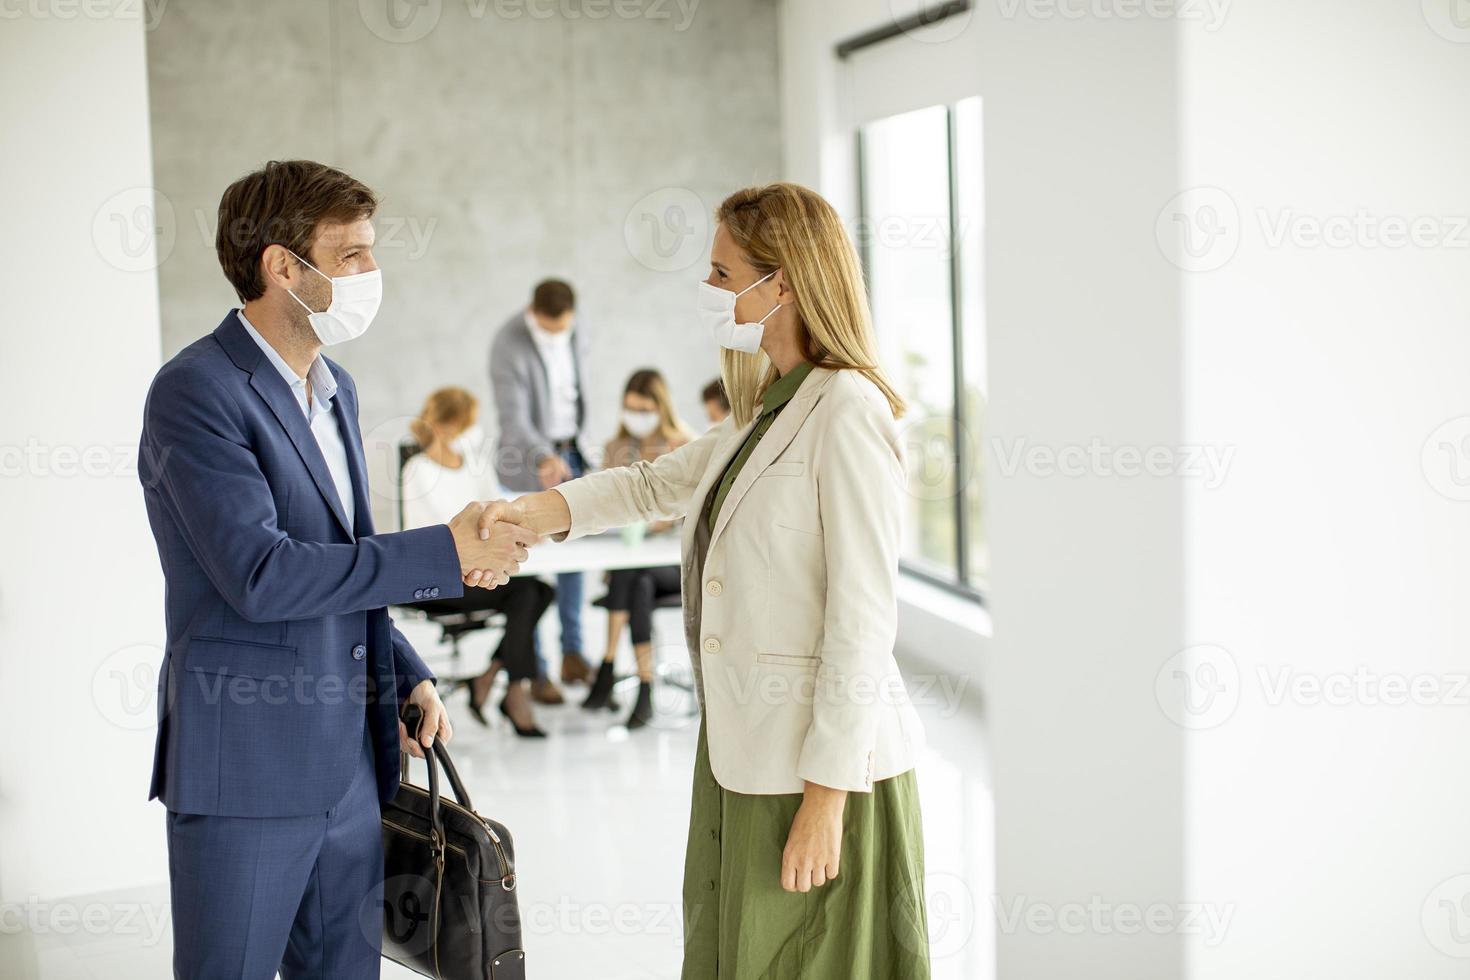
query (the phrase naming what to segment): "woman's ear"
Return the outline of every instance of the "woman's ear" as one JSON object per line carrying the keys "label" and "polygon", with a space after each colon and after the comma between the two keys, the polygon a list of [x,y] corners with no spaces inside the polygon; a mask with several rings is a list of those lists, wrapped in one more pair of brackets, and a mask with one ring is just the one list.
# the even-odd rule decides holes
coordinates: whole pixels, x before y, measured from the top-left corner
{"label": "woman's ear", "polygon": [[778,288],[777,301],[783,304],[794,304],[796,300],[796,295],[785,275],[784,269],[778,269],[773,279]]}

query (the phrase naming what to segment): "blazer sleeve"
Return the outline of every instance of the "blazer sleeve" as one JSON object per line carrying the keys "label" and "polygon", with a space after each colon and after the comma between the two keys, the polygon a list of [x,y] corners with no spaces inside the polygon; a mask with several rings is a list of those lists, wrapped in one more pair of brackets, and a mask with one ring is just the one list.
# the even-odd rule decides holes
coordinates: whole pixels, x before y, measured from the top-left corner
{"label": "blazer sleeve", "polygon": [[701,437],[652,461],[638,461],[631,465],[606,469],[559,485],[553,488],[565,498],[571,515],[571,526],[568,532],[555,536],[555,540],[570,539],[639,521],[667,520],[682,517],[688,508],[716,447],[732,431],[733,421],[727,417]]}
{"label": "blazer sleeve", "polygon": [[146,488],[154,490],[176,521],[192,555],[221,596],[245,619],[257,622],[280,622],[362,611],[411,600],[415,589],[439,587],[442,597],[460,597],[464,588],[452,535],[446,525],[360,537],[355,543],[308,542],[291,538],[280,527],[268,481],[259,466],[240,409],[219,382],[205,372],[174,370],[159,374],[146,403],[140,474]]}
{"label": "blazer sleeve", "polygon": [[797,760],[798,777],[823,786],[859,792],[871,791],[871,759],[885,697],[897,627],[897,585],[904,470],[894,422],[885,403],[855,395],[830,408],[830,424],[817,451],[817,487],[827,578],[823,633],[813,697],[813,718]]}
{"label": "blazer sleeve", "polygon": [[389,617],[389,622],[392,644],[394,666],[397,679],[397,691],[399,705],[405,703],[409,694],[424,680],[434,680],[435,676]]}

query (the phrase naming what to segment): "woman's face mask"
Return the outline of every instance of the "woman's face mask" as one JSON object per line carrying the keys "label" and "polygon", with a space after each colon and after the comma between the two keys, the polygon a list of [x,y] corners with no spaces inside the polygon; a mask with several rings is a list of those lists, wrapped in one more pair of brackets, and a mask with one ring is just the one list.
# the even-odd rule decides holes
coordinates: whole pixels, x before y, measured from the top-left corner
{"label": "woman's face mask", "polygon": [[622,413],[622,421],[624,426],[631,435],[639,439],[645,438],[653,433],[657,429],[660,420],[658,411],[637,411],[625,409]]}
{"label": "woman's face mask", "polygon": [[746,353],[754,353],[759,350],[764,330],[764,322],[782,306],[777,304],[758,321],[751,323],[737,323],[735,308],[738,297],[774,276],[777,269],[736,293],[701,280],[698,286],[697,315],[721,347]]}

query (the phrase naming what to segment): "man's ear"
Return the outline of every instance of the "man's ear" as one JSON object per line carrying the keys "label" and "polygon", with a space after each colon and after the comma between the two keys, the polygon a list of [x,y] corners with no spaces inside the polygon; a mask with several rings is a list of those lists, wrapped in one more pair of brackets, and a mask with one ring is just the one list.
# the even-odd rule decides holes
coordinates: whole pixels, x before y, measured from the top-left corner
{"label": "man's ear", "polygon": [[263,250],[261,258],[261,269],[264,282],[288,289],[295,287],[298,271],[297,264],[285,247],[278,244],[270,244]]}

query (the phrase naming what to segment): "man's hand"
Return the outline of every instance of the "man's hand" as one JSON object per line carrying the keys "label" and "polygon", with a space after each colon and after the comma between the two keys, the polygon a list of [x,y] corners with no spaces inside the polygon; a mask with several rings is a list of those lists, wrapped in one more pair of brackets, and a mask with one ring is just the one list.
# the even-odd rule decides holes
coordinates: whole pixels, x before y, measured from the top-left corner
{"label": "man's hand", "polygon": [[407,703],[417,705],[423,713],[419,731],[414,735],[409,735],[403,722],[399,721],[400,743],[404,751],[417,758],[425,758],[425,749],[431,749],[436,736],[446,743],[452,739],[453,731],[447,712],[432,680],[424,680],[417,685],[409,695]]}
{"label": "man's hand", "polygon": [[525,527],[500,521],[482,526],[481,518],[486,508],[485,504],[473,501],[449,523],[466,586],[492,588],[506,583],[528,556],[527,548],[539,541],[539,536]]}
{"label": "man's hand", "polygon": [[839,875],[843,816],[847,792],[807,782],[804,798],[795,816],[782,857],[781,886],[788,892],[809,892],[812,887],[820,887]]}
{"label": "man's hand", "polygon": [[572,474],[570,467],[559,455],[552,454],[543,458],[538,465],[537,470],[539,482],[543,490],[549,489],[571,478]]}

